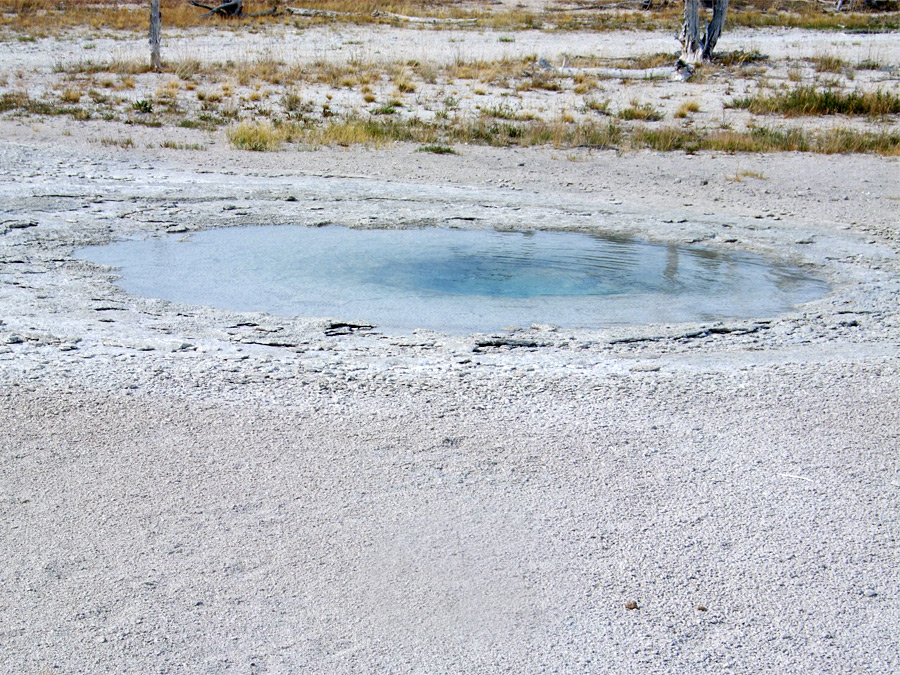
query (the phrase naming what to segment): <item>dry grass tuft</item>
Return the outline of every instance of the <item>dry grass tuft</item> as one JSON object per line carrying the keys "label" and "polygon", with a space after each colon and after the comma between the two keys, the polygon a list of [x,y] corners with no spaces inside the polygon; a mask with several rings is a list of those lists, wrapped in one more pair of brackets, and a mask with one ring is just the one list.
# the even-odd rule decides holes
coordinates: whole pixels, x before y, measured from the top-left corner
{"label": "dry grass tuft", "polygon": [[838,56],[830,54],[821,54],[814,56],[811,60],[816,72],[822,72],[841,73],[850,66],[849,64]]}
{"label": "dry grass tuft", "polygon": [[629,106],[619,111],[616,116],[621,119],[626,120],[658,121],[663,119],[664,115],[649,104],[642,104],[636,99],[632,99]]}
{"label": "dry grass tuft", "polygon": [[80,102],[82,97],[82,92],[78,90],[70,88],[66,88],[60,95],[60,100],[66,103],[70,103],[74,104]]}
{"label": "dry grass tuft", "polygon": [[245,120],[228,128],[226,132],[227,137],[232,146],[238,149],[253,151],[275,151],[281,147],[285,139],[284,131],[275,127],[269,121],[255,121]]}
{"label": "dry grass tuft", "polygon": [[135,148],[135,144],[132,138],[103,138],[99,139],[100,144],[109,147],[119,147],[125,149]]}
{"label": "dry grass tuft", "polygon": [[688,117],[689,114],[698,112],[701,110],[698,102],[694,100],[689,100],[680,105],[674,114],[674,117],[680,119]]}
{"label": "dry grass tuft", "polygon": [[741,182],[746,178],[751,178],[759,180],[766,180],[767,176],[761,172],[750,170],[739,170],[732,176],[725,176],[725,180],[731,182]]}

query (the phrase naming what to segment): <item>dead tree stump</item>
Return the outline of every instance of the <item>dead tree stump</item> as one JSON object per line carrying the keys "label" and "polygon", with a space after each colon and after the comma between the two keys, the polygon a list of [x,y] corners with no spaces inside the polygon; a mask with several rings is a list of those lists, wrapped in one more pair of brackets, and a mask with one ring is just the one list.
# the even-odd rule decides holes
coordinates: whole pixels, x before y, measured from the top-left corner
{"label": "dead tree stump", "polygon": [[700,0],[685,0],[684,16],[680,38],[682,49],[680,62],[690,65],[695,65],[705,60],[710,60],[714,49],[724,27],[729,1],[725,0],[713,0],[712,4],[713,12],[712,18],[702,32],[699,18]]}
{"label": "dead tree stump", "polygon": [[161,17],[159,0],[151,0],[149,39],[151,47],[151,69],[156,72],[162,71],[160,50],[161,32]]}

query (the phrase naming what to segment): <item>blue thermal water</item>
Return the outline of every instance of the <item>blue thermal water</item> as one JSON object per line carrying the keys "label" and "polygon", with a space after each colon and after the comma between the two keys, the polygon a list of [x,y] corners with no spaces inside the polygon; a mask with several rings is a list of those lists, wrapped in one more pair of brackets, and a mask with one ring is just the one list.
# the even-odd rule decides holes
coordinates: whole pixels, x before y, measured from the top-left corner
{"label": "blue thermal water", "polygon": [[824,294],[828,287],[797,269],[775,264],[757,255],[718,252],[577,233],[536,231],[522,232],[443,228],[357,230],[344,227],[261,226],[219,229],[145,240],[130,240],[79,250],[79,257],[121,269],[120,286],[130,294],[239,311],[263,311],[278,315],[333,318],[370,323],[387,330],[432,329],[455,333],[493,331],[504,327],[548,323],[574,328],[597,328],[611,325],[769,317]]}

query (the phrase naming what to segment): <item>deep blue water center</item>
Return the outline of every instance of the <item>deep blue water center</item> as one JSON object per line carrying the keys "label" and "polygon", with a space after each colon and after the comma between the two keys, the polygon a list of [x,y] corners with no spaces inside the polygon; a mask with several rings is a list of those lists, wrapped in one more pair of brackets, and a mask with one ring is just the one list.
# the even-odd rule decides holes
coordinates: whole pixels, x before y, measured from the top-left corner
{"label": "deep blue water center", "polygon": [[455,333],[494,331],[506,327],[548,323],[571,328],[598,328],[612,325],[766,317],[825,294],[828,286],[792,267],[775,264],[760,256],[721,252],[570,232],[499,232],[494,230],[433,228],[360,230],[343,227],[262,226],[219,229],[143,240],[128,240],[78,251],[80,258],[121,269],[120,286],[130,294],[239,311],[262,311],[285,316],[322,317],[376,324],[382,329],[403,331],[426,328]]}

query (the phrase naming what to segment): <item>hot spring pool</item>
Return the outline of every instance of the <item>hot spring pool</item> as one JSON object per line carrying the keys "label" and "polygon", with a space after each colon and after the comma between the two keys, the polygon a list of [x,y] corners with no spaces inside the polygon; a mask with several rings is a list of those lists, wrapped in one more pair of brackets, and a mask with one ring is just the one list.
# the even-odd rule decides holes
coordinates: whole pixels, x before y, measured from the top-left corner
{"label": "hot spring pool", "polygon": [[261,311],[284,316],[323,317],[378,325],[383,330],[409,331],[418,327],[456,333],[495,331],[505,327],[548,323],[570,328],[599,328],[614,325],[768,317],[825,294],[827,285],[795,268],[774,263],[764,257],[568,232],[500,232],[488,229],[452,229],[442,228],[359,230],[345,227],[262,226],[219,229],[82,248],[76,256],[121,270],[118,284],[130,294],[237,311]]}

